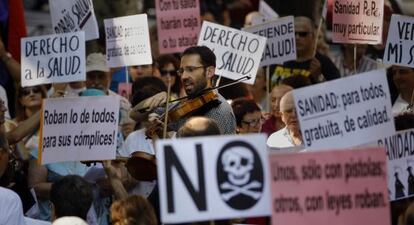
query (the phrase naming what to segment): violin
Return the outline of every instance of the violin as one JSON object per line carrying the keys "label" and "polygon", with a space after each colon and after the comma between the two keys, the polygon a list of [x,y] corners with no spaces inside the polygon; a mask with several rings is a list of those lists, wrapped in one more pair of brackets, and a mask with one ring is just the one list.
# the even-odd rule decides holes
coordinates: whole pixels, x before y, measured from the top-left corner
{"label": "violin", "polygon": [[[139,151],[135,151],[128,157],[116,157],[115,161],[120,163],[124,163],[127,170],[130,175],[135,179],[139,181],[152,181],[157,179],[156,159],[154,155],[145,152]],[[83,161],[83,163],[89,166],[91,164],[101,162],[99,161]]]}
{"label": "violin", "polygon": [[[185,101],[183,101],[179,104],[178,104],[168,111],[168,121],[170,122],[174,122],[187,115],[194,112],[199,109],[206,104],[213,101],[218,99],[218,94],[213,91],[208,91],[198,96],[193,98],[189,98]],[[160,132],[162,131],[160,125],[162,124],[155,124],[146,128],[146,135],[151,138],[158,136],[159,138],[161,133]],[[164,117],[164,113],[161,117],[161,118]]]}

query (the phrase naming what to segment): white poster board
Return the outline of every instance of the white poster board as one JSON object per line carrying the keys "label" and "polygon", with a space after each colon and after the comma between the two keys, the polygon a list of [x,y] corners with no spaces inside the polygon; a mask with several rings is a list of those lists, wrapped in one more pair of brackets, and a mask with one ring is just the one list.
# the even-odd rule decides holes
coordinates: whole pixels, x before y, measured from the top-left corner
{"label": "white poster board", "polygon": [[262,216],[270,216],[270,185],[267,152],[263,133],[254,135],[232,136],[215,136],[159,140],[156,143],[158,178],[162,223],[179,223],[208,220]]}
{"label": "white poster board", "polygon": [[49,3],[51,18],[54,33],[66,33],[80,31],[82,30],[85,31],[85,40],[90,40],[99,38],[99,33],[97,21],[95,16],[93,4],[92,0],[74,0],[70,1],[66,0],[49,0]]}
{"label": "white poster board", "polygon": [[150,43],[147,16],[146,14],[140,14],[138,15],[127,16],[108,19],[104,20],[106,39],[106,48],[107,64],[110,68],[137,65],[145,65],[152,64],[151,48]]}
{"label": "white poster board", "polygon": [[115,159],[118,129],[119,107],[120,101],[118,96],[96,96],[92,97],[64,98],[52,98],[44,99],[41,118],[41,133],[39,143],[40,154],[39,159],[42,164],[57,162],[68,161],[103,160]]}
{"label": "white poster board", "polygon": [[260,66],[267,66],[275,64],[282,64],[287,61],[294,60],[296,59],[296,43],[295,38],[294,19],[293,15],[275,20],[270,21],[266,23],[246,28],[244,30],[248,32],[262,36],[267,38],[266,46],[263,54]]}
{"label": "white poster board", "polygon": [[279,17],[278,13],[273,10],[264,0],[260,0],[259,5],[259,13],[263,15],[266,19],[272,19],[277,18]]}
{"label": "white poster board", "polygon": [[85,64],[85,40],[83,31],[73,33],[65,33],[33,37],[23,38],[21,40],[21,82],[23,87],[28,86],[33,86],[41,84],[56,83],[79,81],[86,81]]}
{"label": "white poster board", "polygon": [[383,60],[384,63],[396,65],[405,66],[414,68],[414,17],[405,16],[394,14],[392,16],[385,50]]}
{"label": "white poster board", "polygon": [[368,143],[395,133],[394,121],[392,116],[390,95],[385,70],[376,70],[368,72],[307,87],[293,90],[293,94],[296,108],[296,113],[298,118],[302,134],[302,138],[306,149],[323,149],[344,148],[356,146]]}
{"label": "white poster board", "polygon": [[414,164],[414,129],[410,129],[408,130],[400,131],[390,136],[377,140],[376,144],[381,147],[385,147],[387,158],[388,189],[389,195],[389,199],[392,201],[396,200],[410,197],[414,196],[414,176],[413,172]]}
{"label": "white poster board", "polygon": [[266,38],[251,33],[204,21],[201,30],[198,41],[199,46],[203,45],[208,47],[216,54],[216,74],[235,80],[245,76],[249,76],[252,78],[244,82],[252,85],[255,80],[256,74],[259,67],[262,55],[266,42]]}

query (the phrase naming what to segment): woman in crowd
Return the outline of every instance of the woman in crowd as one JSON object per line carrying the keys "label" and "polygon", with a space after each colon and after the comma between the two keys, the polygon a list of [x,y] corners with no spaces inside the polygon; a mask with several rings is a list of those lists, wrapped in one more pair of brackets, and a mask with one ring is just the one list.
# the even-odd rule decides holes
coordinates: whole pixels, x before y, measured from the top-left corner
{"label": "woman in crowd", "polygon": [[263,119],[260,107],[257,104],[254,100],[246,98],[240,98],[233,100],[231,105],[236,119],[237,129],[237,133],[241,134],[252,133],[256,133],[260,132],[263,123]]}
{"label": "woman in crowd", "polygon": [[162,55],[156,59],[156,70],[154,71],[154,75],[159,77],[162,79],[166,86],[168,86],[168,79],[170,79],[171,92],[171,96],[174,98],[184,97],[185,93],[182,87],[181,80],[178,76],[177,72],[178,68],[179,70],[180,62],[175,56],[171,55]]}
{"label": "woman in crowd", "polygon": [[142,196],[133,195],[124,199],[116,201],[112,204],[111,209],[111,220],[113,225],[157,225],[157,220],[153,208],[149,202]]}

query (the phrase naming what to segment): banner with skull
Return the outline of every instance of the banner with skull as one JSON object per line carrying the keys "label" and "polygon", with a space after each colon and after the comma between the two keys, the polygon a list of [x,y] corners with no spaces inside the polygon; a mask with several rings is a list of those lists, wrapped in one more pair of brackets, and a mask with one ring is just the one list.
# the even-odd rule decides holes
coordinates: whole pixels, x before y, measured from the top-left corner
{"label": "banner with skull", "polygon": [[161,140],[156,142],[158,170],[158,177],[160,193],[161,216],[163,223],[179,223],[197,221],[246,217],[265,216],[270,215],[270,196],[269,187],[267,149],[265,144],[266,136],[256,134],[255,135],[233,136],[217,136],[177,139]]}

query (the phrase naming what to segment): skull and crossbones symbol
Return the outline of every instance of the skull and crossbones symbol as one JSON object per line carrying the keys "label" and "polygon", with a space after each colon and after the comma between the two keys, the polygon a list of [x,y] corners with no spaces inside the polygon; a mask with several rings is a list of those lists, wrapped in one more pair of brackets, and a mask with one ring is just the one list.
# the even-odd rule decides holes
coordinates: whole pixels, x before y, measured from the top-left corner
{"label": "skull and crossbones symbol", "polygon": [[254,155],[248,148],[232,148],[223,153],[221,160],[222,165],[224,170],[227,174],[228,181],[223,182],[225,183],[220,184],[220,188],[224,190],[229,190],[229,191],[221,195],[223,199],[227,201],[233,197],[242,194],[250,197],[256,200],[260,198],[262,193],[259,191],[251,190],[254,189],[261,188],[262,184],[257,181],[252,181],[248,183],[250,179],[252,171],[254,167]]}

